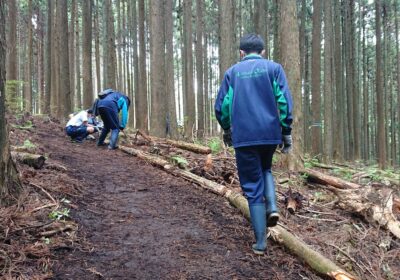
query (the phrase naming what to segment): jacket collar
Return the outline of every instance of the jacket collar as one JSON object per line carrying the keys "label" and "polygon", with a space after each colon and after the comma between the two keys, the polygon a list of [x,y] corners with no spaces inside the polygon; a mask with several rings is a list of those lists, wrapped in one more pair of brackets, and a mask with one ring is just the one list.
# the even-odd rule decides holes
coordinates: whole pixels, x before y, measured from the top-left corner
{"label": "jacket collar", "polygon": [[250,54],[246,55],[243,59],[242,57],[242,61],[246,60],[255,59],[262,59],[262,56],[257,54],[256,54],[252,53],[254,54]]}

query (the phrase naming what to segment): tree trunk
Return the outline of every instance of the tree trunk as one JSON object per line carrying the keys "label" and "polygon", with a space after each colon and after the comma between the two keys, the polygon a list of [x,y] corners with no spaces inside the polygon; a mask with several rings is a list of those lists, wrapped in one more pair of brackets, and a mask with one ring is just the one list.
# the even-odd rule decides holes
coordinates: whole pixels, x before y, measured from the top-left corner
{"label": "tree trunk", "polygon": [[335,134],[334,145],[333,158],[339,161],[343,161],[344,149],[344,138],[343,134],[344,130],[344,119],[343,92],[343,88],[342,53],[341,18],[340,5],[340,1],[335,1],[334,6],[334,20],[335,24],[334,35],[335,45],[334,49],[335,85],[335,92],[336,102],[334,118],[335,127],[334,128]]}
{"label": "tree trunk", "polygon": [[312,112],[311,134],[312,136],[312,151],[313,155],[319,155],[321,152],[321,130],[322,126],[321,119],[321,75],[321,1],[317,0],[313,0],[313,9],[312,24],[313,28],[312,33],[312,75],[311,80],[312,102],[311,106]]}
{"label": "tree trunk", "polygon": [[333,114],[332,110],[333,104],[333,89],[332,85],[333,79],[332,80],[333,68],[333,54],[332,50],[333,42],[333,34],[332,11],[332,6],[326,2],[324,5],[324,31],[325,29],[324,36],[324,95],[324,161],[327,163],[331,162],[333,155]]}
{"label": "tree trunk", "polygon": [[177,138],[177,123],[176,108],[174,80],[174,59],[173,36],[173,10],[174,0],[165,0],[165,45],[166,54],[165,57],[165,73],[166,85],[165,87],[167,100],[168,122],[168,133],[171,138]]}
{"label": "tree trunk", "polygon": [[150,129],[151,135],[162,137],[166,137],[166,103],[167,101],[165,89],[165,45],[164,30],[159,27],[166,25],[165,24],[164,9],[164,1],[158,0],[152,0],[150,3],[150,35],[152,39],[151,50],[151,95],[152,99],[151,106]]}
{"label": "tree trunk", "polygon": [[[82,93],[81,88],[82,90],[81,83],[81,65],[82,63],[80,58],[81,54],[80,49],[80,29],[79,18],[78,16],[76,17],[75,28],[76,33],[75,37],[76,43],[75,41],[76,46],[75,55],[75,64],[76,70],[75,68],[76,80],[76,107],[81,108],[82,108]],[[75,4],[75,6],[76,14],[78,14],[79,7],[78,2],[78,0]]]}
{"label": "tree trunk", "polygon": [[[18,58],[17,53],[18,55],[17,38],[17,28],[18,10],[16,0],[9,0],[8,3],[9,10],[8,14],[9,24],[8,34],[7,49],[7,74],[6,72],[7,77],[7,81],[14,81],[18,80]],[[16,84],[10,93],[13,97],[17,94],[16,89]]]}
{"label": "tree trunk", "polygon": [[83,108],[87,109],[87,108],[91,107],[93,100],[93,90],[92,67],[92,0],[87,0],[82,2],[82,63],[83,69],[82,73],[83,77]]}
{"label": "tree trunk", "polygon": [[67,0],[60,0],[56,3],[59,5],[60,12],[59,21],[60,47],[59,45],[60,69],[60,86],[59,97],[60,103],[58,116],[61,120],[61,118],[65,117],[72,112],[72,104],[70,88],[69,65],[69,55],[68,50],[64,49],[68,47],[68,19],[67,4]]}
{"label": "tree trunk", "polygon": [[225,72],[234,62],[234,54],[232,54],[233,46],[233,35],[232,28],[233,24],[232,11],[233,7],[232,0],[221,0],[219,9],[220,25],[219,39],[220,63],[219,67],[220,71],[220,81],[224,80],[222,79]]}
{"label": "tree trunk", "polygon": [[136,95],[136,110],[137,114],[136,117],[136,121],[137,128],[143,131],[148,132],[148,111],[147,88],[147,82],[146,59],[146,52],[145,29],[145,0],[139,0],[139,25],[138,23],[139,31],[139,74],[138,72],[139,91]]}
{"label": "tree trunk", "polygon": [[104,6],[105,27],[104,30],[104,38],[105,42],[104,47],[104,61],[103,66],[105,71],[104,80],[104,88],[109,88],[116,89],[116,59],[115,40],[114,21],[114,17],[112,7],[112,0],[105,0],[103,4]]}
{"label": "tree trunk", "polygon": [[76,64],[75,57],[75,24],[76,18],[80,15],[77,15],[77,11],[74,7],[78,4],[75,2],[80,0],[72,0],[71,7],[71,15],[69,27],[69,58],[70,80],[70,88],[71,96],[72,108],[74,108],[76,104],[75,103],[75,99],[76,95],[75,90],[76,89],[75,82],[75,62]]}
{"label": "tree trunk", "polygon": [[99,0],[96,0],[96,5],[94,21],[95,33],[95,51],[96,71],[96,92],[100,92],[101,90],[101,79],[100,60],[100,36],[99,17]]}
{"label": "tree trunk", "polygon": [[375,0],[376,10],[376,93],[377,119],[376,124],[378,133],[377,134],[376,142],[378,154],[378,159],[379,167],[383,169],[386,167],[386,141],[385,137],[386,131],[385,120],[383,108],[384,103],[383,94],[382,63],[381,28],[381,0]]}
{"label": "tree trunk", "polygon": [[[397,103],[396,101],[397,106],[394,108],[398,108],[400,107],[400,60],[399,27],[399,9],[400,3],[395,1],[394,3],[395,7],[395,22],[396,54],[397,61],[396,65],[397,73],[396,72],[397,90]],[[396,152],[395,162],[395,166],[398,167],[400,166],[400,131],[398,128],[397,131],[397,135],[395,141],[395,143],[397,143],[395,148]],[[395,123],[399,124],[400,122],[400,111],[397,109],[396,112],[396,119]]]}
{"label": "tree trunk", "polygon": [[204,67],[203,63],[204,49],[203,42],[204,28],[203,9],[204,1],[200,0],[197,0],[196,5],[196,63],[197,85],[197,103],[198,123],[197,138],[204,138],[205,127],[204,102],[204,79],[203,75],[204,73],[203,69]]}
{"label": "tree trunk", "polygon": [[51,94],[52,71],[52,62],[51,64],[52,51],[53,51],[51,47],[52,37],[52,2],[53,1],[49,0],[47,2],[47,22],[46,45],[46,52],[45,61],[46,65],[45,70],[45,93],[44,108],[43,113],[48,114],[50,114]]}
{"label": "tree trunk", "polygon": [[8,136],[7,125],[5,117],[5,93],[6,65],[5,61],[6,53],[6,29],[5,18],[6,16],[5,1],[0,1],[0,207],[9,203],[12,198],[16,198],[20,192],[22,188],[15,165],[11,158]]}
{"label": "tree trunk", "polygon": [[56,117],[58,109],[58,101],[59,73],[58,52],[57,48],[58,46],[57,17],[57,11],[56,6],[54,1],[49,0],[49,12],[51,15],[51,30],[52,32],[50,36],[51,40],[51,53],[50,51],[51,59],[51,72],[50,79],[51,77],[50,90],[50,112],[52,117]]}
{"label": "tree trunk", "polygon": [[293,102],[295,105],[293,113],[293,125],[294,129],[292,133],[293,139],[295,144],[293,148],[293,152],[287,156],[286,161],[289,170],[294,170],[300,168],[302,165],[300,157],[302,153],[302,134],[303,130],[302,111],[302,105],[300,69],[300,62],[298,28],[297,21],[296,2],[289,0],[282,0],[281,3],[280,25],[281,53],[281,62],[286,72],[289,86],[292,92]]}
{"label": "tree trunk", "polygon": [[138,123],[138,115],[139,105],[138,101],[139,89],[139,68],[138,47],[138,30],[137,9],[137,1],[135,0],[132,4],[132,33],[133,39],[132,37],[133,43],[133,58],[132,56],[133,62],[134,71],[133,80],[134,88],[135,104],[135,115],[132,114],[132,116],[135,116],[135,127],[139,128]]}
{"label": "tree trunk", "polygon": [[185,137],[192,139],[192,132],[196,127],[196,110],[195,95],[193,82],[193,69],[192,30],[192,0],[183,0],[183,23],[184,49],[185,55],[182,57],[185,61],[184,78],[185,80],[184,85],[184,94],[186,102],[184,108],[184,119]]}
{"label": "tree trunk", "polygon": [[28,34],[28,39],[27,37],[28,48],[26,62],[25,82],[24,93],[24,110],[27,112],[32,113],[32,79],[33,57],[33,32],[32,19],[33,15],[32,0],[28,0],[28,20],[27,24]]}

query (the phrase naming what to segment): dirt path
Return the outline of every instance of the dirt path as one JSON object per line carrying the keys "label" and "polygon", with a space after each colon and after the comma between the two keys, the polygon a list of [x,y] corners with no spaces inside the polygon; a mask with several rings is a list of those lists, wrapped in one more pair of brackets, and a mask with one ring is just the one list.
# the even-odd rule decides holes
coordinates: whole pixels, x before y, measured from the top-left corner
{"label": "dirt path", "polygon": [[249,223],[223,199],[205,191],[183,180],[165,173],[137,159],[124,154],[120,151],[109,151],[103,148],[96,148],[93,142],[78,144],[70,143],[61,131],[50,132],[47,127],[38,127],[32,140],[40,144],[49,154],[51,159],[60,162],[69,169],[73,177],[79,179],[84,189],[84,199],[80,201],[72,201],[80,207],[72,212],[72,216],[80,225],[79,235],[90,243],[91,251],[69,250],[58,252],[54,279],[99,279],[99,273],[106,279],[320,279],[284,250],[269,241],[268,255],[256,258],[250,251],[250,244],[254,241]]}

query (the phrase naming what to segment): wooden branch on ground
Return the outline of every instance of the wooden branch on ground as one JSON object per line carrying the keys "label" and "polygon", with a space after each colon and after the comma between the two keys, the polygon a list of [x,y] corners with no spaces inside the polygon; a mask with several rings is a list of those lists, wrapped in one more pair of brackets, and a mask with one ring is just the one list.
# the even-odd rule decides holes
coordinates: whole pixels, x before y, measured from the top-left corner
{"label": "wooden branch on ground", "polygon": [[30,166],[36,169],[38,169],[42,168],[46,160],[44,156],[40,155],[22,152],[20,152],[12,151],[11,153],[12,157],[14,160],[19,162]]}
{"label": "wooden branch on ground", "polygon": [[[321,163],[312,163],[313,166],[325,169],[335,170],[333,169],[339,170],[353,174],[354,174],[353,177],[356,178],[371,178],[371,180],[373,176],[370,173],[351,168],[350,166],[344,165],[340,166],[336,165],[328,165]],[[386,172],[382,170],[376,170],[376,173],[379,173],[381,178],[389,182],[393,185],[400,186],[400,180],[397,180],[388,176]]]}
{"label": "wooden branch on ground", "polygon": [[167,143],[172,146],[182,149],[190,151],[201,154],[210,154],[211,152],[211,148],[203,146],[198,144],[181,141],[171,140],[173,139],[162,138],[146,135],[146,134],[138,130],[137,134],[140,135],[146,140],[151,143],[163,142]]}
{"label": "wooden branch on ground", "polygon": [[323,184],[331,185],[332,186],[341,189],[356,189],[362,187],[359,185],[354,183],[348,182],[339,178],[332,176],[310,169],[307,168],[299,173],[305,174],[308,176],[307,179],[310,180]]}
{"label": "wooden branch on ground", "polygon": [[301,172],[307,174],[309,179],[315,180],[331,186],[329,189],[337,195],[339,199],[338,205],[344,210],[361,215],[371,224],[376,224],[388,230],[399,239],[400,237],[400,222],[398,221],[393,213],[393,207],[394,203],[393,190],[386,188],[374,189],[370,186],[362,187],[356,184],[351,183],[310,169],[307,169]]}
{"label": "wooden branch on ground", "polygon": [[[274,240],[283,245],[308,264],[312,268],[319,273],[330,277],[337,280],[354,280],[356,278],[343,270],[334,263],[313,249],[289,232],[282,226],[278,225],[270,230]],[[165,160],[159,158],[155,160],[156,157],[134,149],[120,146],[121,150],[129,154],[134,155],[159,167],[176,176],[182,177],[191,182],[194,182],[204,188],[212,192],[225,197],[230,203],[241,211],[246,218],[250,219],[249,207],[246,198],[240,194],[231,190],[224,186],[196,175],[188,171],[179,169],[174,169],[170,167],[165,168],[169,163]]]}

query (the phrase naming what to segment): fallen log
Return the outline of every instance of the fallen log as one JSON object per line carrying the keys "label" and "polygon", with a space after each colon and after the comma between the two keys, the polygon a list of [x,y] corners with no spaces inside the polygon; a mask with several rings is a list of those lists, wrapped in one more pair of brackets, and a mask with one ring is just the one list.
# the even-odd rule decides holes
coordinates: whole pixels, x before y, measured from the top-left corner
{"label": "fallen log", "polygon": [[162,138],[146,135],[146,134],[138,130],[137,134],[140,135],[146,140],[150,143],[159,142],[163,142],[167,143],[172,146],[182,149],[190,151],[201,154],[210,154],[211,152],[211,148],[204,146],[198,144],[181,141],[171,140],[173,139]]}
{"label": "fallen log", "polygon": [[[339,267],[333,262],[314,250],[301,240],[289,232],[282,226],[279,225],[270,229],[274,241],[285,246],[287,248],[297,256],[302,259],[313,269],[320,274],[325,275],[337,280],[355,280],[356,278]],[[151,163],[154,165],[159,167],[176,176],[182,177],[189,181],[194,182],[206,189],[212,192],[225,197],[231,204],[240,210],[247,219],[250,219],[249,207],[246,198],[240,194],[214,182],[196,175],[188,171],[179,169],[174,169],[170,167],[166,169],[165,166],[168,166],[169,162],[159,158],[155,161],[155,157],[143,152],[130,148],[120,146],[121,150],[129,154],[134,155]]]}
{"label": "fallen log", "polygon": [[300,172],[300,173],[308,175],[307,179],[310,180],[320,183],[330,185],[337,188],[342,189],[356,189],[361,187],[360,185],[346,181],[336,177],[332,176],[307,168],[306,169]]}
{"label": "fallen log", "polygon": [[22,152],[20,152],[12,151],[11,153],[12,157],[14,160],[19,162],[30,166],[36,169],[38,169],[42,168],[46,160],[44,156],[40,155]]}

